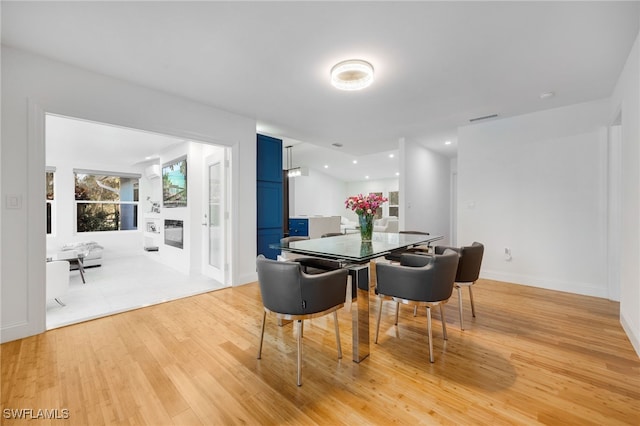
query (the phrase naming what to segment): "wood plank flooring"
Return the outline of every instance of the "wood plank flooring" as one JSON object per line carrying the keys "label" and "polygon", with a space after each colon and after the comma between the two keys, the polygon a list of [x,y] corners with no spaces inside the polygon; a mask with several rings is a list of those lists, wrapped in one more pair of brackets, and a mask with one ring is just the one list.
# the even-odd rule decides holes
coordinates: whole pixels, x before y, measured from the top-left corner
{"label": "wood plank flooring", "polygon": [[[274,317],[268,317],[262,360],[256,358],[262,311],[257,283],[213,292],[54,330],[1,346],[2,424],[135,425],[187,425],[284,424],[291,425],[484,424],[640,425],[640,361],[619,324],[619,304],[605,300],[481,279],[474,287],[477,318],[471,316],[468,293],[464,293],[466,331],[459,330],[456,292],[445,309],[449,341],[444,342],[438,310],[433,311],[435,364],[429,364],[425,312],[413,317],[412,308],[401,308],[399,327],[393,325],[394,304],[384,302],[379,344],[373,344],[377,298],[371,294],[371,356],[358,365],[351,361],[351,313],[340,310],[339,319],[344,358],[337,361],[332,316],[305,322],[304,339],[303,387],[296,387],[296,348],[292,325],[278,327]],[[68,419],[32,421],[7,418],[8,409],[27,409],[68,410]]]}

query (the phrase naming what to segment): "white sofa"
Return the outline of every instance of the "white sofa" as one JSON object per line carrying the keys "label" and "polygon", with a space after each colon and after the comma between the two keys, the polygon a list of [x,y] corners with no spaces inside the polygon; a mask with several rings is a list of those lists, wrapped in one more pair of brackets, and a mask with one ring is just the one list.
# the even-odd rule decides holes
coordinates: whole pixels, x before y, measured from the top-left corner
{"label": "white sofa", "polygon": [[398,218],[395,216],[384,217],[376,220],[374,220],[374,232],[378,232],[397,233],[399,230]]}
{"label": "white sofa", "polygon": [[[395,216],[389,216],[374,220],[374,232],[381,232],[396,233],[399,231],[398,218]],[[351,221],[342,216],[340,228],[342,233],[354,232],[358,229],[359,223]]]}
{"label": "white sofa", "polygon": [[[74,250],[80,253],[84,253],[83,264],[84,267],[100,266],[102,263],[102,253],[104,248],[94,241],[85,241],[81,242],[69,243],[62,246],[61,251],[67,251]],[[72,269],[76,269],[77,265],[72,265]]]}
{"label": "white sofa", "polygon": [[350,221],[349,219],[343,216],[341,218],[340,228],[340,232],[344,234],[349,232],[353,232],[358,229],[356,228],[360,225],[358,223],[354,221]]}

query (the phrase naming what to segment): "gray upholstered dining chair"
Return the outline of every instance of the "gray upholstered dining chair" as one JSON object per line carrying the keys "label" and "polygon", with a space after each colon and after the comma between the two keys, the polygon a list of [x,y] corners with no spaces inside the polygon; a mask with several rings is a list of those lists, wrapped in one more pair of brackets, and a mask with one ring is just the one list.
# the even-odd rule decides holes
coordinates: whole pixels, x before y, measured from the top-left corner
{"label": "gray upholstered dining chair", "polygon": [[[280,244],[284,246],[291,242],[306,240],[310,240],[308,236],[291,236],[289,237],[285,237],[280,239]],[[288,260],[293,260],[301,256],[301,255],[296,254],[292,253],[282,250],[280,255],[283,259]]]}
{"label": "gray upholstered dining chair", "polygon": [[267,313],[274,313],[278,319],[295,321],[298,328],[297,333],[297,385],[301,387],[302,367],[302,328],[304,320],[333,313],[338,353],[338,359],[342,358],[337,315],[337,310],[344,306],[348,272],[345,268],[311,275],[304,272],[301,265],[296,262],[282,262],[266,259],[262,254],[257,257],[257,270],[260,289],[264,307],[259,348],[257,358],[261,358],[266,318]]}
{"label": "gray upholstered dining chair", "polygon": [[439,305],[443,330],[443,337],[447,341],[446,324],[443,304],[447,302],[452,294],[458,262],[458,256],[456,252],[451,250],[446,250],[443,254],[422,255],[410,254],[402,254],[400,264],[392,264],[376,263],[376,288],[379,300],[375,338],[375,343],[378,342],[379,331],[383,300],[390,297],[396,304],[396,318],[395,325],[398,325],[398,309],[400,303],[410,305],[426,307],[427,317],[427,325],[430,362],[434,362],[431,319],[431,308]]}
{"label": "gray upholstered dining chair", "polygon": [[[394,250],[389,253],[384,258],[392,262],[400,262],[400,258],[402,254],[411,253],[415,253],[420,254],[429,253],[429,245],[425,246],[420,246],[410,247]],[[427,232],[419,231],[399,231],[400,234],[406,234],[431,235]]]}
{"label": "gray upholstered dining chair", "polygon": [[[426,246],[422,245],[418,246],[412,246],[405,248],[394,250],[384,256],[386,260],[388,260],[391,262],[399,263],[400,259],[403,254],[427,254],[431,252],[430,242]],[[418,231],[405,230],[403,231],[399,231],[400,234],[407,234],[430,235],[428,232]],[[417,306],[414,306],[414,318],[417,314]],[[397,308],[399,310],[399,304]]]}
{"label": "gray upholstered dining chair", "polygon": [[[302,266],[304,273],[314,274],[336,269],[340,269],[340,266],[338,262],[332,260],[298,254],[282,251],[281,254],[281,258],[288,261],[293,261],[298,263]],[[309,236],[292,236],[288,237],[285,237],[280,240],[282,246],[291,242],[309,240]]]}
{"label": "gray upholstered dining chair", "polygon": [[462,292],[461,287],[466,286],[469,290],[470,300],[472,312],[472,316],[475,317],[475,311],[472,287],[479,277],[482,261],[484,249],[484,245],[478,242],[474,242],[471,246],[464,246],[459,248],[443,246],[436,246],[435,249],[436,254],[440,254],[446,251],[447,249],[456,251],[459,255],[459,261],[454,285],[458,293],[460,325],[460,329],[464,330]]}

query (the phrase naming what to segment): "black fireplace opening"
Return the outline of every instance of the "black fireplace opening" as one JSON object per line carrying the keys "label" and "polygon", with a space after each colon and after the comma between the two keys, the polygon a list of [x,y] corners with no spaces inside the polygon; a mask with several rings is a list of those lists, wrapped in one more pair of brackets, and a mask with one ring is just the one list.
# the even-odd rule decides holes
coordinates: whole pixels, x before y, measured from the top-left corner
{"label": "black fireplace opening", "polygon": [[182,220],[178,220],[164,219],[164,241],[165,245],[172,246],[183,250],[184,241],[183,222]]}

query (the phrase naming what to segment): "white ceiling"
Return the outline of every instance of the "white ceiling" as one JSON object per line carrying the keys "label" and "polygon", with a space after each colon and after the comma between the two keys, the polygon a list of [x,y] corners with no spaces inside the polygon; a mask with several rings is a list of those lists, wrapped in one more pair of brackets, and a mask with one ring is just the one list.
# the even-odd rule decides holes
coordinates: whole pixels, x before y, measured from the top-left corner
{"label": "white ceiling", "polygon": [[46,158],[49,165],[55,164],[57,159],[64,158],[71,158],[79,164],[94,165],[98,163],[110,166],[122,165],[128,167],[138,165],[145,165],[158,162],[162,152],[185,142],[185,140],[142,131],[88,121],[53,115],[46,115]]}
{"label": "white ceiling", "polygon": [[[2,43],[184,97],[256,119],[259,132],[325,148],[334,159],[342,152],[348,158],[378,153],[380,157],[396,149],[401,138],[421,144],[451,157],[456,153],[456,128],[479,116],[497,114],[501,118],[610,96],[639,28],[640,2],[481,2],[163,2],[2,2]],[[370,61],[376,69],[375,84],[362,92],[339,92],[329,84],[329,69],[337,62],[351,57]],[[541,100],[540,93],[554,91],[556,96]],[[333,143],[344,144],[340,149],[332,148]],[[309,161],[322,156],[314,153]]]}

